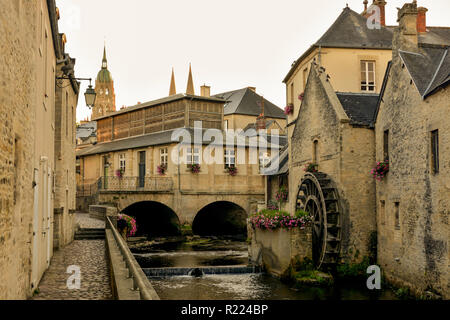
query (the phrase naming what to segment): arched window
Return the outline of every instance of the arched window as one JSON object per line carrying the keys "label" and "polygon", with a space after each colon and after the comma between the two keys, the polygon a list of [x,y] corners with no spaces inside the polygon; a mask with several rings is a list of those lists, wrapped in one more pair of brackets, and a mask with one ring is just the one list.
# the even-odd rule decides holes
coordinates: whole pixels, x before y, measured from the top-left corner
{"label": "arched window", "polygon": [[319,159],[318,146],[319,142],[318,140],[314,140],[313,145],[313,162],[314,164],[318,164]]}

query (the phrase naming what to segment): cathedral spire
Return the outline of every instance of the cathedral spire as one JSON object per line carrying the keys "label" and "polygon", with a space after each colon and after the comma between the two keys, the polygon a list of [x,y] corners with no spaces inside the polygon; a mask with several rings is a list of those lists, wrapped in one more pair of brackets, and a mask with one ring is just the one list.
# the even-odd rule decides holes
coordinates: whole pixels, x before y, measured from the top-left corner
{"label": "cathedral spire", "polygon": [[186,94],[191,95],[195,95],[193,80],[191,66],[191,64],[190,63],[189,70],[188,82],[187,85]]}
{"label": "cathedral spire", "polygon": [[170,87],[169,96],[176,95],[176,90],[175,81],[174,70],[172,67],[172,73]]}
{"label": "cathedral spire", "polygon": [[104,51],[102,63],[102,69],[107,69],[107,65],[106,50],[106,43],[104,46]]}

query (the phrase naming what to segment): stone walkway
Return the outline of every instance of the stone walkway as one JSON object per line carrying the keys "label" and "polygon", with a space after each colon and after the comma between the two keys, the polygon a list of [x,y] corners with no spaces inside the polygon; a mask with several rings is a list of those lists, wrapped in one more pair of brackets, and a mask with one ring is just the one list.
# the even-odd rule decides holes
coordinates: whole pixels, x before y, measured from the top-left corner
{"label": "stone walkway", "polygon": [[[39,285],[39,293],[32,298],[35,300],[107,300],[112,299],[112,294],[110,284],[110,279],[104,240],[75,240],[69,245],[62,249],[55,252],[49,268],[45,273]],[[66,272],[68,267],[73,265],[79,266],[81,275],[80,289],[69,290],[67,286],[67,281],[71,274]],[[82,228],[100,228],[104,227],[104,222],[89,218],[87,214],[77,214],[76,220]]]}

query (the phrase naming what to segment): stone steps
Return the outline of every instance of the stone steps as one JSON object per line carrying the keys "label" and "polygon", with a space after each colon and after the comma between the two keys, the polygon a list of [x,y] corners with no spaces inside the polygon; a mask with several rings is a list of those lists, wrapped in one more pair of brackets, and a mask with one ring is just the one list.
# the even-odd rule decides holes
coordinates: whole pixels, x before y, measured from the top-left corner
{"label": "stone steps", "polygon": [[75,234],[74,240],[96,240],[105,239],[105,229],[96,228],[93,228],[89,229],[79,229]]}

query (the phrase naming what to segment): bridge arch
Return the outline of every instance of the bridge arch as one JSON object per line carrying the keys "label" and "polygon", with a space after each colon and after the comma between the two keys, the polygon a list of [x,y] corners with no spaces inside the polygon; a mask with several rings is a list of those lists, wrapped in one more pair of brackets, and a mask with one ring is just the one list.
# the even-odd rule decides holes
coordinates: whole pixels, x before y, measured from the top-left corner
{"label": "bridge arch", "polygon": [[137,231],[136,236],[158,237],[159,236],[172,236],[180,234],[180,221],[178,215],[168,206],[160,202],[154,201],[140,201],[127,206],[121,212],[135,218],[137,225]]}
{"label": "bridge arch", "polygon": [[194,219],[192,225],[192,230],[194,234],[205,236],[230,235],[246,237],[247,233],[247,213],[245,209],[236,203],[228,201],[215,201],[205,206],[199,210]]}

